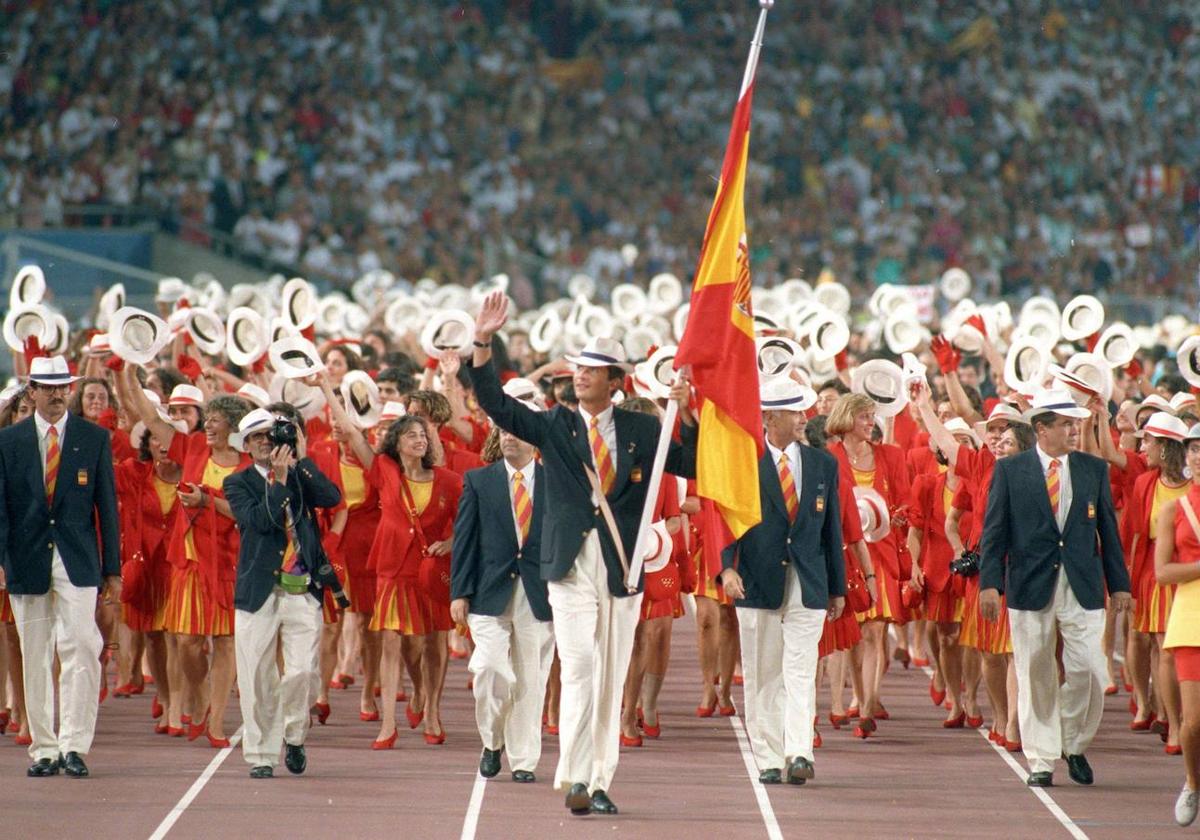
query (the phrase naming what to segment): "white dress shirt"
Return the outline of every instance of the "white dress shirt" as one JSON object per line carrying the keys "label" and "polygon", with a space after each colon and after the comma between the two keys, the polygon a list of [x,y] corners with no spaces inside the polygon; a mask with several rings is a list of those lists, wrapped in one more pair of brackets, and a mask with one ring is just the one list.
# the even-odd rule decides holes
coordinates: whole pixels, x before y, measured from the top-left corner
{"label": "white dress shirt", "polygon": [[1056,520],[1060,532],[1064,528],[1071,504],[1072,490],[1070,477],[1069,456],[1065,455],[1054,458],[1043,451],[1039,445],[1035,447],[1039,458],[1044,478],[1048,476],[1051,461],[1057,460],[1059,464],[1059,476],[1060,490],[1059,505]]}
{"label": "white dress shirt", "polygon": [[517,519],[513,494],[513,475],[519,471],[522,475],[522,481],[528,494],[531,507],[534,499],[535,467],[535,459],[531,459],[525,466],[519,469],[513,467],[506,458],[503,462],[507,476],[508,492],[510,499],[510,512],[512,516],[518,546],[522,545],[520,527]]}

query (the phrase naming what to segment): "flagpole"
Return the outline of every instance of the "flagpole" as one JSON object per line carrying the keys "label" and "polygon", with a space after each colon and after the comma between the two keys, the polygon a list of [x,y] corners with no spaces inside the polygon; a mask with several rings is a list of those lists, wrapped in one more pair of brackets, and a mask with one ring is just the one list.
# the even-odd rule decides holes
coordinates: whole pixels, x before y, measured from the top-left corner
{"label": "flagpole", "polygon": [[[629,567],[625,581],[626,589],[632,593],[636,591],[642,574],[644,555],[654,511],[656,507],[666,459],[678,411],[678,405],[675,400],[670,400],[662,423],[633,553],[629,560]],[[753,83],[763,42],[767,13],[774,4],[774,0],[759,0],[760,14],[752,40],[738,100],[742,98]],[[687,375],[687,368],[677,372],[677,377]]]}

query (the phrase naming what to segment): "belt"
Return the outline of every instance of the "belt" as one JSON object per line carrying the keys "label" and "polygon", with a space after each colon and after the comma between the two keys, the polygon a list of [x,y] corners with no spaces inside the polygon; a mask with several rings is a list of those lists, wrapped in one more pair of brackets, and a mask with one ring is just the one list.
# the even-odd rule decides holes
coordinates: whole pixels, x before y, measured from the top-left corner
{"label": "belt", "polygon": [[303,594],[307,593],[310,582],[310,577],[308,574],[296,575],[280,571],[276,573],[278,586],[287,594]]}

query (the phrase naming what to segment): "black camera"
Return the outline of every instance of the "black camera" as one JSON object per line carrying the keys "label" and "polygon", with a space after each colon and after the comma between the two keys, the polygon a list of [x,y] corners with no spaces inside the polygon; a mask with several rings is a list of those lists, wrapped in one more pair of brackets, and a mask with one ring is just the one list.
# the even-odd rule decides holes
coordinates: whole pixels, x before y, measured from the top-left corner
{"label": "black camera", "polygon": [[952,573],[964,577],[973,577],[979,574],[980,568],[980,558],[979,553],[965,548],[961,555],[957,558],[951,561],[949,568]]}
{"label": "black camera", "polygon": [[268,431],[268,437],[273,447],[290,447],[294,453],[297,449],[297,427],[287,419],[277,418],[274,423]]}
{"label": "black camera", "polygon": [[335,571],[327,559],[323,559],[316,571],[312,576],[322,587],[329,590],[339,607],[343,609],[349,609],[350,601],[344,593]]}

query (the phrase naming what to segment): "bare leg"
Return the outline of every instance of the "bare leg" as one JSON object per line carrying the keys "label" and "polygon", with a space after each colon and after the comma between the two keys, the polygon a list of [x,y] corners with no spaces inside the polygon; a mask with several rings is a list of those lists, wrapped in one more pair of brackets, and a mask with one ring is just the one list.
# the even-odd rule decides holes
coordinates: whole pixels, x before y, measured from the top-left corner
{"label": "bare leg", "polygon": [[1147,634],[1135,631],[1129,633],[1126,656],[1126,673],[1133,686],[1134,695],[1137,705],[1135,721],[1140,722],[1148,719],[1153,708],[1150,695],[1150,680],[1151,640]]}
{"label": "bare leg", "polygon": [[[380,671],[380,631],[372,631],[367,628],[367,621],[361,621],[357,623],[361,629],[361,647],[364,679],[362,693],[360,700],[360,711],[369,714],[377,710],[374,696],[374,688],[379,685]],[[396,694],[393,694],[389,702],[394,706]],[[401,676],[398,670],[398,683]]]}
{"label": "bare leg", "polygon": [[1186,681],[1180,684],[1181,692],[1181,723],[1180,742],[1182,746],[1186,773],[1186,783],[1190,790],[1197,790],[1200,785],[1200,681]]}
{"label": "bare leg", "polygon": [[1114,694],[1118,686],[1120,677],[1119,667],[1115,659],[1116,627],[1117,612],[1111,609],[1106,609],[1105,625],[1102,639],[1102,643],[1107,665],[1108,683],[1107,689]]}
{"label": "bare leg", "polygon": [[633,649],[624,683],[620,723],[622,735],[631,739],[638,737],[637,718],[637,708],[642,686],[642,679],[645,669],[645,631],[646,621],[639,621],[635,631]]}
{"label": "bare leg", "polygon": [[1157,693],[1166,715],[1169,729],[1167,745],[1179,745],[1179,731],[1181,724],[1180,708],[1181,704],[1180,685],[1177,678],[1174,656],[1170,651],[1160,647],[1165,634],[1155,634],[1155,643],[1160,649],[1156,681],[1158,688]]}
{"label": "bare leg", "polygon": [[[883,653],[886,642],[886,624],[879,620],[870,620],[862,625],[862,640],[860,644],[862,651],[862,693],[858,695],[859,701],[860,718],[869,718],[877,711],[879,683],[884,663]],[[856,692],[860,687],[856,685]]]}
{"label": "bare leg", "polygon": [[[940,644],[938,624],[931,622],[925,622],[928,633],[928,647],[930,654],[930,662],[934,672],[932,679],[934,691],[948,690],[946,677],[942,662],[942,648]],[[956,714],[953,709],[951,714]]]}
{"label": "bare leg", "polygon": [[1007,736],[1008,714],[1008,695],[1007,691],[1008,671],[1008,655],[982,653],[982,668],[985,686],[993,714],[993,730]]}
{"label": "bare leg", "polygon": [[[316,702],[320,704],[328,704],[328,697],[329,685],[333,677],[337,664],[339,645],[341,640],[342,626],[340,621],[323,625],[320,638],[319,662],[320,682]],[[350,614],[343,612],[343,616]]]}
{"label": "bare leg", "polygon": [[435,631],[424,636],[425,644],[422,665],[422,676],[424,681],[426,702],[425,731],[427,735],[442,735],[443,731],[440,718],[440,705],[449,658],[448,631]]}
{"label": "bare leg", "polygon": [[[406,636],[401,636],[401,654],[406,670],[413,685],[413,692],[408,704],[408,709],[414,714],[423,713],[426,707],[422,661],[424,657],[425,641],[423,636]],[[382,690],[385,694],[390,689],[385,685]]]}
{"label": "bare leg", "polygon": [[[191,634],[177,636],[180,670],[182,676],[179,708],[180,714],[189,714],[197,724],[206,708],[204,701],[205,687],[209,671],[208,659],[204,651],[205,637]],[[175,706],[173,694],[171,705]],[[176,725],[173,719],[171,725]]]}
{"label": "bare leg", "polygon": [[208,730],[212,737],[219,740],[225,738],[224,717],[232,689],[236,679],[236,662],[233,635],[213,637],[213,647],[211,681],[211,692],[209,700],[211,715],[209,719]]}
{"label": "bare leg", "polygon": [[982,675],[982,665],[980,652],[973,648],[961,648],[963,664],[962,671],[964,685],[963,696],[963,706],[969,717],[978,718],[980,714],[977,695]]}
{"label": "bare leg", "polygon": [[845,716],[844,691],[846,675],[847,651],[836,651],[821,660],[826,663],[825,669],[829,679],[830,696],[831,704],[830,709],[831,715],[839,718]]}
{"label": "bare leg", "polygon": [[[396,704],[394,698],[399,679],[401,663],[403,655],[404,641],[409,637],[403,637],[396,631],[384,630],[379,632],[381,645],[380,674],[382,701],[391,698],[391,702],[380,702],[380,728],[378,737],[380,741],[390,738],[396,731]],[[419,655],[416,664],[416,669],[419,670]]]}
{"label": "bare leg", "polygon": [[673,617],[661,617],[647,622],[647,635],[645,641],[645,663],[640,700],[645,722],[648,726],[655,727],[659,725],[657,702],[669,663]]}
{"label": "bare leg", "polygon": [[322,664],[322,672],[323,690],[326,689],[333,676],[343,674],[354,675],[356,671],[355,664],[359,655],[361,635],[365,628],[365,624],[357,613],[343,610],[339,619],[340,629],[336,654],[336,664],[330,668],[330,675],[326,677],[324,664]]}
{"label": "bare leg", "polygon": [[718,603],[713,599],[701,596],[695,598],[696,605],[697,635],[702,682],[702,697],[698,707],[711,709],[716,703],[716,691],[714,683],[718,676],[719,629],[720,619]]}
{"label": "bare leg", "polygon": [[1005,658],[1007,662],[1007,689],[1008,719],[1005,737],[1009,743],[1019,743],[1021,739],[1019,727],[1018,704],[1018,687],[1014,662],[1011,654],[1006,654]]}
{"label": "bare leg", "polygon": [[162,631],[152,631],[144,634],[145,646],[145,660],[151,676],[153,677],[155,690],[160,703],[166,707],[170,705],[171,684],[168,661],[169,661],[166,633]]}
{"label": "bare leg", "polygon": [[948,693],[951,700],[951,707],[947,720],[954,720],[963,710],[963,699],[961,690],[962,678],[962,649],[958,643],[959,624],[954,622],[937,622],[935,628],[938,656]]}
{"label": "bare leg", "polygon": [[719,705],[726,708],[733,706],[731,695],[734,672],[740,656],[740,641],[738,624],[734,605],[719,605],[720,619],[719,631],[718,664],[720,679],[718,690]]}

